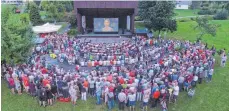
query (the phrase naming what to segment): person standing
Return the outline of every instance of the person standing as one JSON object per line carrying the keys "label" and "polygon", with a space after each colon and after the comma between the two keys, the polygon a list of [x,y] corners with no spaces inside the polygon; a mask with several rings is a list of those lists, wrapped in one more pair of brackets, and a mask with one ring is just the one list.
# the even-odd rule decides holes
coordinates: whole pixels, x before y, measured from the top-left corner
{"label": "person standing", "polygon": [[[130,92],[128,96],[129,102],[130,111],[133,111],[135,110],[136,100],[136,93],[132,92],[131,93]],[[134,110],[132,110],[132,109],[133,109]]]}
{"label": "person standing", "polygon": [[225,67],[226,62],[227,58],[227,57],[225,53],[221,58],[221,67]]}
{"label": "person standing", "polygon": [[153,97],[153,100],[152,103],[153,101],[152,106],[153,108],[157,106],[158,100],[159,102],[160,93],[159,89],[155,89],[157,90],[153,93],[152,97],[153,95],[152,99]]}
{"label": "person standing", "polygon": [[29,92],[32,97],[35,97],[36,92],[35,89],[35,84],[31,81],[29,85]]}
{"label": "person standing", "polygon": [[88,92],[88,88],[89,84],[87,80],[87,78],[83,83],[83,87],[85,88],[86,92],[87,94]]}
{"label": "person standing", "polygon": [[212,77],[214,70],[213,68],[209,70],[208,77],[208,82],[211,82],[212,81]]}
{"label": "person standing", "polygon": [[137,101],[141,101],[142,99],[142,87],[141,83],[139,83],[137,89]]}
{"label": "person standing", "polygon": [[20,82],[18,78],[16,78],[15,81],[15,88],[17,91],[19,95],[23,94],[21,92],[21,86]]}
{"label": "person standing", "polygon": [[52,105],[52,103],[53,95],[51,91],[51,87],[50,84],[47,84],[46,90],[47,96],[48,105]]}
{"label": "person standing", "polygon": [[176,83],[173,89],[173,95],[174,103],[176,103],[178,95],[179,95],[179,87]]}
{"label": "person standing", "polygon": [[97,86],[96,89],[96,95],[97,103],[95,104],[100,105],[101,103],[101,98],[102,90],[100,86]]}
{"label": "person standing", "polygon": [[41,88],[41,89],[42,90],[38,91],[39,95],[38,93],[39,101],[40,106],[44,105],[42,106],[46,107],[47,95],[45,88]]}
{"label": "person standing", "polygon": [[77,95],[77,93],[75,87],[72,85],[71,87],[70,85],[69,92],[71,99],[71,101],[73,105],[76,105]]}
{"label": "person standing", "polygon": [[54,102],[55,102],[57,98],[58,94],[57,96],[58,90],[57,92],[57,87],[56,83],[52,83],[51,87],[51,91],[54,97],[53,103]]}
{"label": "person standing", "polygon": [[125,92],[124,94],[124,90],[123,90],[118,94],[119,106],[119,110],[124,110],[124,106],[127,98]]}
{"label": "person standing", "polygon": [[150,97],[150,87],[148,88],[145,90],[144,89],[143,98],[143,111],[147,111],[147,107]]}
{"label": "person standing", "polygon": [[111,91],[110,90],[107,96],[108,96],[108,108],[109,110],[113,109],[114,105],[114,93]]}
{"label": "person standing", "polygon": [[84,101],[88,100],[86,98],[86,88],[87,87],[83,86],[81,92],[81,99]]}
{"label": "person standing", "polygon": [[89,86],[90,90],[89,88],[90,92],[90,95],[94,97],[95,89],[95,82],[93,78],[92,78],[90,82],[89,80]]}
{"label": "person standing", "polygon": [[9,86],[11,90],[12,94],[15,94],[15,83],[13,78],[11,76],[8,80],[9,82]]}

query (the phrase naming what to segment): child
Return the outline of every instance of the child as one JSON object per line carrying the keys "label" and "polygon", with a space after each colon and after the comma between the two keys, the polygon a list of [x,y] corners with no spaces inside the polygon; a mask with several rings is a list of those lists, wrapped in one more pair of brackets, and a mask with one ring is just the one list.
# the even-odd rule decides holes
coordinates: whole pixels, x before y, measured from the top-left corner
{"label": "child", "polygon": [[190,88],[188,92],[188,95],[191,99],[193,97],[195,93],[195,89],[194,88]]}

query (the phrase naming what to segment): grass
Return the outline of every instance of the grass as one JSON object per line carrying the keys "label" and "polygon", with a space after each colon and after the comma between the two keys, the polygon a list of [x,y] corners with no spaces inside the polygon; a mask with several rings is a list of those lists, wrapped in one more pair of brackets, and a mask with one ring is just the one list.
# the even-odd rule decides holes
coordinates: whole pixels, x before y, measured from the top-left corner
{"label": "grass", "polygon": [[[212,20],[209,22],[215,23],[213,24],[218,24],[220,27],[217,28],[217,33],[215,37],[213,37],[210,35],[204,35],[202,39],[203,39],[202,41],[209,44],[210,46],[213,45],[218,49],[221,49],[226,48],[228,51],[229,47],[229,20]],[[195,27],[196,23],[197,22],[189,20],[191,21],[183,22],[177,22],[177,31],[173,32],[174,33],[169,33],[167,34],[167,38],[169,38],[181,40],[189,40],[193,42],[196,40],[196,37],[199,32],[198,30],[194,30],[194,25]],[[135,22],[136,29],[137,28],[145,28],[144,25],[144,23],[140,22]],[[153,35],[157,36],[158,34],[158,32],[154,32],[156,33]]]}
{"label": "grass", "polygon": [[[228,51],[229,47],[229,20],[212,20],[211,22],[215,24],[217,24],[221,26],[217,29],[217,33],[215,37],[210,36],[212,35],[207,35],[203,36],[202,41],[208,43],[210,45],[214,45],[217,47],[215,48],[221,49],[226,48]],[[196,37],[199,32],[198,30],[194,30],[193,28],[196,24],[196,22],[194,21],[190,21],[188,22],[178,22],[178,24],[177,31],[173,33],[168,33],[168,37],[171,38],[173,38],[181,40],[186,40],[195,41],[196,39]]]}
{"label": "grass", "polygon": [[196,13],[200,10],[194,10],[186,9],[188,10],[182,9],[175,9],[174,11],[176,15],[176,17],[184,17],[193,16],[197,16],[198,14]]}

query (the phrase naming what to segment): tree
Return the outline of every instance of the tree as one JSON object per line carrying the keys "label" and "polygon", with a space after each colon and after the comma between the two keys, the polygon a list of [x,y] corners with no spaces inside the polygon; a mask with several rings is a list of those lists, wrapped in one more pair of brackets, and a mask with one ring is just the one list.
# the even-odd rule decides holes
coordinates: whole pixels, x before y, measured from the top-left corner
{"label": "tree", "polygon": [[224,9],[219,11],[214,15],[213,19],[214,18],[216,20],[226,20],[228,16],[228,11]]}
{"label": "tree", "polygon": [[29,3],[30,5],[29,4],[30,8],[29,14],[30,18],[30,22],[31,21],[33,25],[39,25],[43,23],[41,19],[41,17],[39,13],[39,9],[37,5],[36,4],[32,2],[33,3]]}
{"label": "tree", "polygon": [[210,21],[206,18],[208,17],[197,17],[196,20],[197,25],[194,27],[194,30],[198,30],[199,32],[197,36],[197,39],[201,39],[205,34],[210,34],[212,36],[216,36],[216,31],[218,30],[216,30],[218,26],[209,22]]}
{"label": "tree", "polygon": [[58,16],[58,10],[55,4],[54,6],[54,3],[51,3],[48,8],[47,11],[48,17],[50,17],[53,21],[57,21],[56,20]]}
{"label": "tree", "polygon": [[173,11],[175,7],[175,6],[174,2],[168,1],[140,1],[139,6],[139,14],[140,18],[144,21],[145,26],[150,30],[153,29],[155,31],[159,31],[159,33],[163,30],[167,30],[173,32],[174,30],[175,32],[177,27],[176,22],[176,21],[171,18],[175,15]]}
{"label": "tree", "polygon": [[69,22],[70,23],[72,27],[76,27],[77,25],[77,21],[76,14],[73,12],[72,12],[68,14],[67,17],[67,22]]}
{"label": "tree", "polygon": [[13,13],[13,11],[8,8],[7,8],[3,10],[2,11],[2,19],[3,23],[2,21],[1,37],[1,46],[2,50],[1,55],[2,55],[1,60],[5,60],[8,64],[11,63],[24,63],[30,54],[30,49],[32,46],[32,31],[28,21],[23,18],[27,18],[24,16],[20,16],[10,13]]}
{"label": "tree", "polygon": [[227,3],[224,3],[223,7],[221,7],[228,11],[229,14],[229,4],[228,0]]}
{"label": "tree", "polygon": [[190,9],[193,9],[191,10],[196,9],[200,8],[200,5],[201,1],[192,1],[191,6],[190,4]]}

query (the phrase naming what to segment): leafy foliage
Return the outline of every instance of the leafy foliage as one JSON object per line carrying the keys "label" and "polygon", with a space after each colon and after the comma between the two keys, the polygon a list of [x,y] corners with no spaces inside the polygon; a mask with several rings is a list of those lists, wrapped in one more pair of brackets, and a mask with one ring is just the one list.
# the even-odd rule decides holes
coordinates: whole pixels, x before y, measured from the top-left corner
{"label": "leafy foliage", "polygon": [[203,1],[201,5],[201,10],[197,13],[200,15],[212,15],[216,12],[213,10],[209,10],[213,8],[210,8],[210,3],[207,1]]}
{"label": "leafy foliage", "polygon": [[196,29],[200,31],[198,35],[197,36],[198,39],[202,38],[202,36],[204,36],[206,34],[210,34],[212,36],[216,36],[216,31],[218,30],[216,30],[218,26],[214,24],[210,23],[207,17],[197,17],[196,19],[197,25],[193,28]]}
{"label": "leafy foliage", "polygon": [[175,4],[173,2],[169,1],[141,1],[139,4],[139,15],[142,20],[143,20],[146,27],[151,30],[152,28],[155,31],[159,31],[160,34],[160,31],[165,29],[171,31],[171,32],[176,31],[176,21],[171,18],[175,15],[173,11],[175,7]]}
{"label": "leafy foliage", "polygon": [[3,10],[2,11],[3,15],[2,16],[2,21],[1,38],[1,46],[2,50],[1,55],[2,55],[1,59],[4,60],[6,60],[7,63],[21,63],[25,61],[29,55],[31,46],[33,45],[31,41],[32,37],[32,32],[31,27],[29,24],[29,18],[27,14],[23,14],[21,15],[17,14],[13,14],[13,11],[9,9],[11,8],[7,8]]}
{"label": "leafy foliage", "polygon": [[75,36],[77,34],[77,30],[76,29],[72,29],[68,31],[68,35]]}
{"label": "leafy foliage", "polygon": [[224,9],[225,10],[222,10],[216,13],[213,18],[216,20],[226,20],[228,16],[228,11]]}
{"label": "leafy foliage", "polygon": [[201,1],[192,1],[192,5],[191,3],[190,8],[190,9],[194,10],[192,9],[196,9],[200,8],[200,5]]}
{"label": "leafy foliage", "polygon": [[76,27],[77,25],[77,21],[76,14],[74,12],[70,12],[72,13],[67,14],[67,22],[69,22],[70,23],[72,27]]}
{"label": "leafy foliage", "polygon": [[225,9],[229,12],[229,1],[226,1],[228,2],[224,4],[223,7]]}
{"label": "leafy foliage", "polygon": [[30,21],[31,21],[33,25],[39,25],[43,23],[41,19],[41,17],[39,13],[39,9],[37,5],[34,3],[33,2],[29,3],[30,12],[29,10]]}
{"label": "leafy foliage", "polygon": [[52,22],[56,21],[60,22],[67,21],[66,18],[67,17],[69,16],[65,13],[69,12],[71,13],[73,9],[73,1],[42,1],[41,4],[41,8],[42,10],[47,12],[46,15],[46,17],[44,21],[52,21]]}

